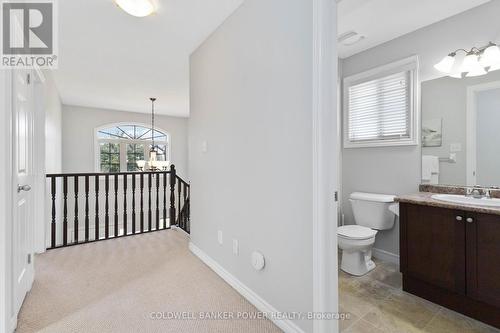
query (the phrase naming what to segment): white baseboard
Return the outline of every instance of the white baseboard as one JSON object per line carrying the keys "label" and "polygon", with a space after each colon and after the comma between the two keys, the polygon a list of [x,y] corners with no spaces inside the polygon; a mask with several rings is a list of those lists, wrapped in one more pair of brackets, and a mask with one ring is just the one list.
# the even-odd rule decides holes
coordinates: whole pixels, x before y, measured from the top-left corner
{"label": "white baseboard", "polygon": [[189,238],[190,238],[190,234],[188,233],[184,230],[176,225],[173,225],[171,226],[172,230],[180,231],[181,232]]}
{"label": "white baseboard", "polygon": [[[189,244],[189,248],[194,255],[195,255],[208,266],[217,274],[239,293],[260,311],[266,313],[278,313],[280,312],[267,302],[225,269],[213,259],[191,242]],[[273,323],[286,333],[306,333],[301,329],[295,323],[290,320],[280,320],[274,319]]]}
{"label": "white baseboard", "polygon": [[17,318],[17,314],[16,316],[12,317],[10,321],[10,332],[7,333],[14,333],[16,330],[18,321]]}
{"label": "white baseboard", "polygon": [[372,256],[376,258],[377,259],[387,262],[399,265],[400,263],[400,256],[396,254],[394,254],[384,250],[373,248],[372,251]]}

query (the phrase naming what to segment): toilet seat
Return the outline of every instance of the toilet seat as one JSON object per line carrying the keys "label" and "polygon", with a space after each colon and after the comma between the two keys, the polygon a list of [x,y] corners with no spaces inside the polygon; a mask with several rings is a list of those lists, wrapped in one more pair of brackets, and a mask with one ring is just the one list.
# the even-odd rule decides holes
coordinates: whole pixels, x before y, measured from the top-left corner
{"label": "toilet seat", "polygon": [[338,236],[341,237],[348,239],[360,240],[364,240],[372,238],[377,234],[377,231],[370,228],[358,225],[346,225],[338,228]]}

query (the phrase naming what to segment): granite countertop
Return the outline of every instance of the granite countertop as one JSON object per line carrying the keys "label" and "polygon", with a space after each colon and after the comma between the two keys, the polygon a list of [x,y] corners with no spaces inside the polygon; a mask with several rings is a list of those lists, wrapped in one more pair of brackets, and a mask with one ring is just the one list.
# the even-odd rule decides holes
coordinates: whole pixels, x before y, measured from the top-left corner
{"label": "granite countertop", "polygon": [[500,215],[500,208],[471,205],[461,204],[441,201],[432,198],[432,195],[437,194],[432,192],[420,192],[418,193],[398,196],[395,200],[396,202],[413,204],[445,208],[458,210],[476,212],[480,213]]}

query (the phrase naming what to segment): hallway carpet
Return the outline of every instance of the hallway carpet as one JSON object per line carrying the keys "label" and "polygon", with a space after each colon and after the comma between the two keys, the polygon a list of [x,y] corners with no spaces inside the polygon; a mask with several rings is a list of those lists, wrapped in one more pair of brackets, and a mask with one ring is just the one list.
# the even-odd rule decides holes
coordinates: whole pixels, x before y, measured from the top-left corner
{"label": "hallway carpet", "polygon": [[[281,332],[272,322],[265,319],[241,319],[240,314],[257,313],[256,309],[188,250],[188,238],[177,229],[157,232],[50,251],[36,257],[36,280],[21,309],[17,332],[52,332],[56,333],[73,332],[160,332],[164,333],[203,332],[225,333],[262,332]],[[209,315],[212,319],[200,319]]]}

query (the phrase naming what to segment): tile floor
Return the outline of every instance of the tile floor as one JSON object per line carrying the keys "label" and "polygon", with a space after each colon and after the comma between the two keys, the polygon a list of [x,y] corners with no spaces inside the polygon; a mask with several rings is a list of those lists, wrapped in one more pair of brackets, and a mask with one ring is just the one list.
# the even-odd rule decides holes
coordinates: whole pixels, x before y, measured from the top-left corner
{"label": "tile floor", "polygon": [[340,331],[347,333],[413,333],[417,332],[436,333],[500,333],[500,330],[484,324],[471,318],[467,317],[415,296],[402,291],[402,278],[397,266],[386,262],[376,261],[377,267],[370,273],[362,277],[353,277],[339,270],[340,304],[340,311],[349,314],[349,318],[340,322]]}

